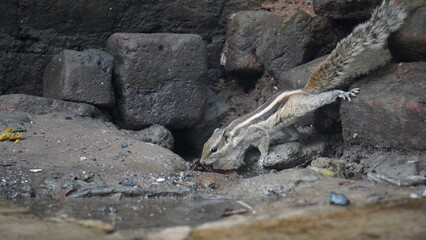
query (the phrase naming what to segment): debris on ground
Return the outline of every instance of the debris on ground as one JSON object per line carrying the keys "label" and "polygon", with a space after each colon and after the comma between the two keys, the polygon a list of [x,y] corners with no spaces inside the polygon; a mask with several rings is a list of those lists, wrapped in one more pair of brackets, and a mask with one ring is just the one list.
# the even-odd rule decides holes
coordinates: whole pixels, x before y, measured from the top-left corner
{"label": "debris on ground", "polygon": [[312,166],[309,166],[308,168],[323,175],[331,177],[338,177],[339,175],[339,174],[330,170],[324,169],[325,168],[320,168]]}
{"label": "debris on ground", "polygon": [[387,182],[393,184],[397,186],[401,186],[405,187],[410,186],[415,186],[423,184],[426,184],[426,177],[418,175],[408,176],[404,179],[399,179],[371,172],[367,174],[367,175],[370,180],[377,182]]}
{"label": "debris on ground", "polygon": [[223,217],[227,217],[235,215],[246,214],[251,212],[247,209],[235,209],[237,210],[229,209],[225,209],[222,215],[220,216]]}
{"label": "debris on ground", "polygon": [[14,131],[13,128],[8,128],[0,132],[0,141],[11,140],[19,141],[20,140],[23,138],[23,132],[18,131]]}
{"label": "debris on ground", "polygon": [[331,205],[348,206],[350,203],[349,199],[343,194],[336,193],[334,192],[330,192],[329,198],[329,202]]}

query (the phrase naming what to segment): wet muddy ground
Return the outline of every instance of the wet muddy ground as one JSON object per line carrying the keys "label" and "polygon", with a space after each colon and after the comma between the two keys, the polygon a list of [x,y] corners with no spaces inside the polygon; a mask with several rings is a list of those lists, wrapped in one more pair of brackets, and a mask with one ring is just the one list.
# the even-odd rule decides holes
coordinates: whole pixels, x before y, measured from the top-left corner
{"label": "wet muddy ground", "polygon": [[[244,215],[237,215],[226,218],[220,217],[225,208],[239,208],[244,207],[239,203],[235,202],[171,199],[123,199],[119,202],[105,199],[97,199],[37,204],[33,201],[22,205],[30,205],[30,210],[8,202],[2,201],[0,205],[0,230],[4,239],[79,239],[83,238],[100,239],[313,239],[424,239],[426,232],[424,228],[426,220],[426,198],[416,199],[406,199],[355,205],[348,207],[337,207],[313,204],[309,206],[303,206],[306,202],[296,202],[292,208],[283,207],[285,201],[275,201],[267,203],[262,203]],[[105,205],[114,210],[104,210]],[[202,224],[209,221],[215,222]]]}

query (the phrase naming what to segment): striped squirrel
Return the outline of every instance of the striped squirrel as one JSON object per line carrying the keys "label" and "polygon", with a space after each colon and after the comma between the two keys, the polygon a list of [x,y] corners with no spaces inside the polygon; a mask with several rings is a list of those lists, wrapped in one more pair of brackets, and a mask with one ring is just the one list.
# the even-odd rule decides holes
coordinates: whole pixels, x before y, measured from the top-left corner
{"label": "striped squirrel", "polygon": [[227,170],[232,169],[237,169],[244,164],[244,157],[249,148],[256,147],[261,154],[259,163],[262,167],[262,161],[268,154],[270,146],[278,143],[296,141],[300,135],[292,125],[301,117],[323,106],[334,102],[339,98],[350,101],[352,97],[359,93],[359,89],[353,89],[347,92],[340,90],[333,90],[349,82],[348,75],[350,64],[361,52],[381,48],[385,43],[389,35],[400,27],[404,21],[406,14],[402,6],[396,4],[391,0],[385,0],[373,12],[370,18],[367,22],[360,24],[353,29],[352,33],[340,41],[331,53],[312,74],[304,88],[297,90],[280,92],[274,96],[254,111],[233,121],[223,129],[216,129],[212,135],[204,145],[200,162],[201,164],[211,166],[215,169]]}

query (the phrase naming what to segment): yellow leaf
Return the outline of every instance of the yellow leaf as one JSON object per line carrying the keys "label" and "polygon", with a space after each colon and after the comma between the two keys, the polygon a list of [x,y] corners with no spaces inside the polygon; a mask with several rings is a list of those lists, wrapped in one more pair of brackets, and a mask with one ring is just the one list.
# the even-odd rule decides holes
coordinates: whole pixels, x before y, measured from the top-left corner
{"label": "yellow leaf", "polygon": [[13,130],[12,128],[8,128],[6,129],[1,132],[0,133],[0,141],[9,140],[12,134]]}
{"label": "yellow leaf", "polygon": [[17,140],[22,139],[23,135],[23,132],[16,132],[14,133],[12,128],[8,128],[0,132],[0,141],[9,140]]}

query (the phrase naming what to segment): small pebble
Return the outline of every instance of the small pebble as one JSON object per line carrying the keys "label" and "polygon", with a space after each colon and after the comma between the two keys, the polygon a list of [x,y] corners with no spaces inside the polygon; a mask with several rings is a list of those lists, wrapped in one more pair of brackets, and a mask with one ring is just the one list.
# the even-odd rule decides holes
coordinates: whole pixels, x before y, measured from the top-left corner
{"label": "small pebble", "polygon": [[350,203],[349,199],[344,195],[343,194],[339,194],[334,192],[330,192],[329,198],[329,202],[331,205],[348,206]]}
{"label": "small pebble", "polygon": [[126,142],[122,142],[124,143],[121,143],[121,148],[127,148],[129,146]]}
{"label": "small pebble", "polygon": [[128,186],[130,187],[135,186],[135,183],[128,179],[129,178],[124,178],[119,184],[123,185],[124,186]]}
{"label": "small pebble", "polygon": [[159,178],[155,181],[159,182],[163,182],[167,179],[163,178],[159,177],[161,178]]}
{"label": "small pebble", "polygon": [[420,198],[418,194],[414,193],[410,193],[409,196],[409,197],[413,199]]}
{"label": "small pebble", "polygon": [[93,172],[88,172],[82,171],[79,177],[79,179],[87,182],[91,181],[92,179],[95,175]]}
{"label": "small pebble", "polygon": [[175,174],[168,174],[164,176],[166,177],[164,178],[169,179],[175,178],[179,177]]}
{"label": "small pebble", "polygon": [[30,172],[35,173],[41,172],[43,170],[41,169],[30,169]]}
{"label": "small pebble", "polygon": [[68,120],[72,120],[72,117],[68,116],[66,116],[65,119]]}
{"label": "small pebble", "polygon": [[216,183],[213,182],[213,183],[208,184],[207,188],[209,189],[207,190],[213,190],[218,188],[216,184]]}
{"label": "small pebble", "polygon": [[112,206],[103,206],[105,207],[101,207],[97,210],[100,212],[106,212],[115,213],[117,212],[117,208],[116,208]]}

